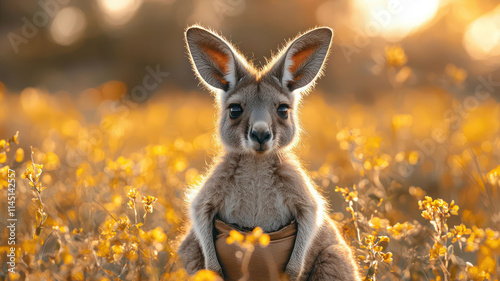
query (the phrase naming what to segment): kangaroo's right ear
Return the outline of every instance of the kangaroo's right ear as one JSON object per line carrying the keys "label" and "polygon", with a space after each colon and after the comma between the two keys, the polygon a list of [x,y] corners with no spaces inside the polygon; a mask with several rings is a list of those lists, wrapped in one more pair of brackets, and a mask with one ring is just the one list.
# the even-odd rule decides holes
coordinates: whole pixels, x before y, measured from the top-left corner
{"label": "kangaroo's right ear", "polygon": [[226,92],[232,89],[240,79],[247,74],[245,64],[229,44],[224,39],[209,31],[197,26],[186,29],[185,38],[193,67],[201,80],[208,86],[220,89]]}

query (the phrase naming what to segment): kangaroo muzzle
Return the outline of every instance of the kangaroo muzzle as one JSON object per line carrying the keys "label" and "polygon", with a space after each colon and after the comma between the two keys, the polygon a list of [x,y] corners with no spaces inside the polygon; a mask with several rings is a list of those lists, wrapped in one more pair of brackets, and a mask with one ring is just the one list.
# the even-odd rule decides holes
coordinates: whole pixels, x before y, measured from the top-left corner
{"label": "kangaroo muzzle", "polygon": [[267,123],[262,121],[254,123],[249,132],[249,137],[250,143],[253,149],[259,152],[263,152],[271,148],[272,133]]}

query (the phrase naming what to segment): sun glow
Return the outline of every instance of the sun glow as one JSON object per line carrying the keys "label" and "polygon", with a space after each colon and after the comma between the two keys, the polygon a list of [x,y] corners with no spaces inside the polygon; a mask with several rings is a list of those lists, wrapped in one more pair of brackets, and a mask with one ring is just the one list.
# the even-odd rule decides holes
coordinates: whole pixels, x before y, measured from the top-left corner
{"label": "sun glow", "polygon": [[440,6],[440,0],[421,0],[417,1],[409,0],[352,0],[352,6],[354,11],[360,11],[356,13],[358,18],[357,22],[365,23],[365,31],[367,35],[371,37],[380,36],[384,37],[389,40],[398,40],[414,32],[433,19],[436,15]]}
{"label": "sun glow", "polygon": [[470,56],[475,59],[486,59],[500,55],[500,6],[498,6],[493,11],[473,21],[467,28],[463,40],[464,46]]}
{"label": "sun glow", "polygon": [[113,26],[120,26],[128,22],[135,14],[141,5],[143,0],[97,0],[98,5],[100,9],[104,15],[107,23]]}

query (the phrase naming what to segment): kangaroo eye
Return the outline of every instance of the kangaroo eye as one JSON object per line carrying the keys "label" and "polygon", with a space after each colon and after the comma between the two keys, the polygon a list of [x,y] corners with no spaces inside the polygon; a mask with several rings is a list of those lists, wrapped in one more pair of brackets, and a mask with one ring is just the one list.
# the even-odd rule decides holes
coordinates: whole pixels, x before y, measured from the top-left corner
{"label": "kangaroo eye", "polygon": [[243,111],[242,107],[238,104],[231,104],[229,107],[229,111],[230,111],[229,115],[231,119],[236,119],[242,115]]}
{"label": "kangaroo eye", "polygon": [[285,119],[289,118],[288,117],[288,113],[289,115],[290,108],[289,106],[285,104],[280,104],[277,110],[278,115],[282,118]]}

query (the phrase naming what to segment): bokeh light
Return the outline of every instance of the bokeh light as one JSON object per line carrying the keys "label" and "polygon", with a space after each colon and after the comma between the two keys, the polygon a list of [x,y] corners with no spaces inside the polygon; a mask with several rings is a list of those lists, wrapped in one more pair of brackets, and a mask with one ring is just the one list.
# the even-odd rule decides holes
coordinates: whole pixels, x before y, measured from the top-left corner
{"label": "bokeh light", "polygon": [[97,0],[98,5],[100,9],[104,15],[104,19],[106,23],[112,26],[119,26],[123,25],[129,21],[136,13],[142,4],[142,0]]}
{"label": "bokeh light", "polygon": [[60,10],[55,17],[50,27],[50,34],[53,40],[57,43],[64,46],[70,45],[77,41],[84,34],[87,24],[86,18],[84,13],[78,8],[74,7],[68,7]]}
{"label": "bokeh light", "polygon": [[500,55],[500,4],[491,12],[475,20],[468,26],[463,40],[464,46],[470,56],[475,59],[486,59]]}
{"label": "bokeh light", "polygon": [[364,26],[366,34],[371,37],[377,36],[381,36],[389,40],[398,40],[412,33],[433,19],[436,15],[440,6],[440,0],[422,0],[418,1],[406,0],[399,1],[385,0],[353,0],[353,11],[356,11],[359,22]]}

